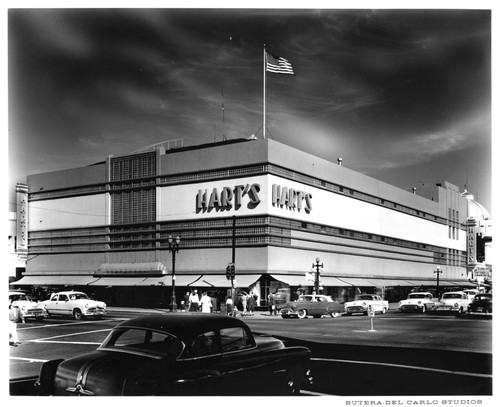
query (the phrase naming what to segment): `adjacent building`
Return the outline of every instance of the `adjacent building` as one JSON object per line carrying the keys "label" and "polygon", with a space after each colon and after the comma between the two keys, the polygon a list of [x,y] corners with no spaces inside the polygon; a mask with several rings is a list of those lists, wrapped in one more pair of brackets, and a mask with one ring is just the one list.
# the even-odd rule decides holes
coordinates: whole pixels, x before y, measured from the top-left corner
{"label": "adjacent building", "polygon": [[[172,295],[173,267],[178,306],[183,294],[194,289],[210,291],[223,302],[231,283],[226,277],[227,264],[235,264],[235,288],[255,292],[261,305],[265,305],[268,294],[287,287],[291,293],[314,290],[317,271],[321,291],[340,301],[350,300],[359,292],[380,292],[389,300],[398,300],[415,288],[435,289],[438,269],[441,288],[461,288],[477,284],[477,257],[471,257],[471,232],[477,247],[476,225],[472,225],[469,207],[473,199],[448,182],[438,184],[432,200],[390,185],[342,166],[342,160],[333,163],[275,141],[274,140],[234,140],[189,147],[168,143],[153,145],[127,155],[112,156],[90,166],[28,176],[26,186],[19,189],[22,204],[17,207],[23,214],[28,254],[25,274],[12,285],[19,287],[57,289],[63,287],[77,288],[116,305],[168,306]],[[170,251],[169,237],[180,238],[179,252]],[[491,284],[491,263],[488,278],[481,283]]]}

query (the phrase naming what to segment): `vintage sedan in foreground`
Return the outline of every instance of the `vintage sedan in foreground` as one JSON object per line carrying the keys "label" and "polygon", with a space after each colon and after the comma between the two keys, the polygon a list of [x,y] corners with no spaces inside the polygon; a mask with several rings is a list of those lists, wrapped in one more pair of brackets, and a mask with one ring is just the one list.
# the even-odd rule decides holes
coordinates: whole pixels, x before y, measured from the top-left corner
{"label": "vintage sedan in foreground", "polygon": [[465,313],[471,301],[468,297],[467,294],[462,291],[457,291],[453,292],[446,292],[442,295],[440,299],[436,304],[434,310],[436,312],[457,312],[461,314]]}
{"label": "vintage sedan in foreground", "polygon": [[376,312],[380,312],[384,315],[389,308],[389,301],[383,300],[381,296],[373,294],[362,294],[357,298],[353,301],[344,303],[344,306],[346,314],[349,315],[357,313],[368,314],[369,305]]}
{"label": "vintage sedan in foreground", "polygon": [[24,319],[35,319],[39,321],[48,316],[45,308],[43,305],[31,300],[25,292],[19,291],[9,291],[9,302],[18,307]]}
{"label": "vintage sedan in foreground", "polygon": [[333,300],[330,296],[322,295],[300,295],[296,301],[285,303],[280,309],[280,313],[283,319],[284,318],[296,317],[301,319],[305,318],[309,315],[315,318],[319,318],[324,315],[329,315],[333,317],[336,317],[340,315],[344,312],[344,307],[339,303]]}
{"label": "vintage sedan in foreground", "polygon": [[272,337],[255,335],[241,319],[219,314],[188,313],[167,313],[137,317],[121,323],[115,327],[101,345],[95,351],[65,360],[55,360],[47,362],[42,366],[36,387],[39,395],[78,396],[135,396],[156,395],[161,396],[200,395],[294,395],[311,382],[309,373],[310,351],[304,347],[285,347],[282,341]]}
{"label": "vintage sedan in foreground", "polygon": [[435,305],[435,301],[433,301],[433,295],[428,292],[415,292],[413,293],[409,293],[407,299],[400,301],[398,309],[402,312],[424,312],[429,311],[434,309]]}
{"label": "vintage sedan in foreground", "polygon": [[85,293],[77,291],[65,291],[57,293],[53,293],[49,300],[40,302],[45,306],[48,316],[55,315],[72,316],[78,320],[90,316],[100,318],[106,313],[106,303],[90,299]]}
{"label": "vintage sedan in foreground", "polygon": [[481,294],[477,294],[472,301],[468,306],[467,313],[469,314],[473,314],[488,315],[492,314],[492,293],[483,293]]}

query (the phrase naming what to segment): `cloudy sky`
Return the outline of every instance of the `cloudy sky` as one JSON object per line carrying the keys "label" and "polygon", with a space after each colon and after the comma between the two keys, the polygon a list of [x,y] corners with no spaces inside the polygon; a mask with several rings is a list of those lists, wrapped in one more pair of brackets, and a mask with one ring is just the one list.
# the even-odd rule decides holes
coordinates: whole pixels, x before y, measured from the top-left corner
{"label": "cloudy sky", "polygon": [[181,138],[186,146],[251,136],[262,137],[263,83],[263,44],[271,52],[290,60],[296,75],[266,74],[266,137],[333,161],[341,156],[346,167],[397,186],[428,196],[434,184],[446,180],[472,193],[491,212],[491,14],[489,10],[388,10],[278,9],[9,9],[8,14],[8,101],[10,186],[26,181],[26,175],[92,164],[112,155],[132,152],[146,145]]}

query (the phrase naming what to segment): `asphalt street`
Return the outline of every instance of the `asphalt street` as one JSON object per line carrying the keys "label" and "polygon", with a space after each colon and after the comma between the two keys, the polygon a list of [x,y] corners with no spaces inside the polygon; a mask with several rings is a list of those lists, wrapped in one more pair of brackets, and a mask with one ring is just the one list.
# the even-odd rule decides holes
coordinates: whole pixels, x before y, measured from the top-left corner
{"label": "asphalt street", "polygon": [[[492,320],[479,318],[458,318],[453,315],[403,314],[393,309],[384,315],[378,315],[372,320],[366,316],[350,316],[299,319],[283,319],[260,310],[251,316],[240,316],[254,332],[276,336],[284,340],[287,346],[304,345],[311,349],[315,383],[309,391],[313,394],[329,394],[344,396],[379,395],[490,395],[492,391]],[[18,332],[23,344],[16,348],[10,346],[10,379],[37,375],[43,361],[62,357],[67,358],[95,349],[116,324],[139,313],[161,313],[165,310],[141,309],[127,309],[110,307],[105,319],[76,321],[70,318],[50,318],[41,323],[33,322],[18,325]]]}

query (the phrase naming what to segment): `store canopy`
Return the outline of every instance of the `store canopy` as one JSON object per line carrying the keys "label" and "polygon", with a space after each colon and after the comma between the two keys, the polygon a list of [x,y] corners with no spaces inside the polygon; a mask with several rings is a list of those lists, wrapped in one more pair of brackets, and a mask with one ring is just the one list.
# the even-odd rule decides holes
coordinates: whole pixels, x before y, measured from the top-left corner
{"label": "store canopy", "polygon": [[356,278],[338,277],[338,279],[353,286],[358,287],[367,287],[376,286],[379,285],[375,282],[371,282],[370,279]]}
{"label": "store canopy", "polygon": [[146,277],[101,277],[88,285],[95,286],[133,286],[140,285],[140,283],[146,279]]}
{"label": "store canopy", "polygon": [[76,275],[61,275],[56,282],[52,284],[59,285],[64,285],[68,286],[77,285],[86,285],[90,284],[98,279],[99,278],[88,275],[80,275],[82,276]]}
{"label": "store canopy", "polygon": [[[157,277],[148,277],[144,279],[136,285],[145,286],[172,286],[172,275]],[[176,275],[175,283],[176,281],[176,286],[183,287],[189,286],[200,278],[200,275]]]}
{"label": "store canopy", "polygon": [[28,275],[23,277],[19,280],[10,283],[10,285],[41,285],[41,286],[58,284],[56,282],[61,276],[49,275]]}
{"label": "store canopy", "polygon": [[401,279],[374,279],[370,278],[369,281],[377,286],[384,287],[406,286],[411,286],[414,284],[412,284],[408,281]]}
{"label": "store canopy", "polygon": [[225,275],[202,275],[199,280],[198,280],[191,285],[196,286],[211,287],[230,288],[231,286],[231,281],[227,279]]}
{"label": "store canopy", "polygon": [[[247,275],[243,274],[236,274],[234,281],[234,286],[237,287],[241,287],[245,288],[249,287],[259,280],[261,276],[260,274],[251,274]],[[230,283],[229,281],[229,285],[230,287]]]}
{"label": "store canopy", "polygon": [[352,285],[343,281],[338,278],[330,276],[324,276],[320,275],[320,281],[321,285],[329,287],[349,287]]}
{"label": "store canopy", "polygon": [[305,278],[305,274],[299,275],[283,275],[273,274],[270,276],[277,280],[287,284],[290,286],[312,286],[314,285],[314,281],[307,281]]}

